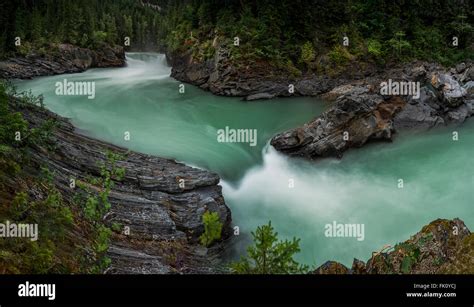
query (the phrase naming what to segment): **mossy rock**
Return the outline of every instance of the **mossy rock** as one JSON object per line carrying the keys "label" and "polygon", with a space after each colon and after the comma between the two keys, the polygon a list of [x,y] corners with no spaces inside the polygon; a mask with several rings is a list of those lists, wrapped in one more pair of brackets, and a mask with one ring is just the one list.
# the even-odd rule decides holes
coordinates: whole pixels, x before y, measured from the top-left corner
{"label": "mossy rock", "polygon": [[463,240],[458,252],[454,260],[444,265],[440,268],[439,273],[444,274],[474,274],[474,234],[471,234]]}

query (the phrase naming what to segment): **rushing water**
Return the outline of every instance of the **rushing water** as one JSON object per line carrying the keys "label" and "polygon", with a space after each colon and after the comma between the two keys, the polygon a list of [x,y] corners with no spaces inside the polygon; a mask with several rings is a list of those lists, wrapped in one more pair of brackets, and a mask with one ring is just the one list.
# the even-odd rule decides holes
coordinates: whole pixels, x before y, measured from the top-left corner
{"label": "rushing water", "polygon": [[[474,228],[474,166],[473,159],[474,137],[474,119],[461,126],[438,129],[425,133],[409,133],[397,136],[396,142],[373,144],[347,152],[342,160],[326,159],[314,163],[282,156],[267,144],[275,133],[300,125],[326,109],[324,102],[311,98],[291,98],[260,102],[244,102],[236,98],[218,97],[186,84],[184,93],[179,92],[180,83],[169,77],[170,70],[161,54],[127,54],[128,66],[124,68],[95,69],[79,74],[44,77],[17,83],[18,89],[44,95],[46,107],[69,119],[86,134],[138,151],[177,159],[188,164],[213,170],[221,175],[225,198],[233,213],[234,224],[239,226],[241,234],[236,241],[233,256],[243,252],[250,239],[250,231],[270,220],[282,238],[300,237],[302,251],[298,256],[299,260],[311,265],[318,265],[327,260],[338,260],[349,266],[354,257],[367,261],[371,252],[406,239],[434,219],[461,217],[470,228]],[[96,81],[96,98],[90,100],[83,96],[55,96],[55,82],[65,80],[72,81]],[[217,131],[226,127],[234,128],[257,129],[259,141],[255,147],[242,143],[217,143]],[[365,236],[363,242],[353,238],[325,238],[325,225],[334,222],[364,224]],[[459,141],[452,141],[453,130],[459,132]],[[124,139],[124,132],[130,132],[130,141]],[[403,179],[404,188],[399,188],[399,179]]]}

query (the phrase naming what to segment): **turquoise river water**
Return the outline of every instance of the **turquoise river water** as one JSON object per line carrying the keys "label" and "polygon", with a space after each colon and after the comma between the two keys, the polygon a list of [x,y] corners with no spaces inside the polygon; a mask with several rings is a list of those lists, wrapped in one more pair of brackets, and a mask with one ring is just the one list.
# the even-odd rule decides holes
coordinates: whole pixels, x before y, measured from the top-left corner
{"label": "turquoise river water", "polygon": [[[239,226],[240,234],[233,247],[230,257],[236,257],[243,252],[250,241],[250,232],[270,220],[282,238],[301,237],[301,252],[296,259],[310,265],[319,265],[328,260],[336,260],[350,266],[354,257],[367,261],[373,251],[379,250],[386,244],[392,245],[407,239],[424,225],[438,218],[462,218],[470,228],[474,230],[474,119],[460,126],[437,129],[422,133],[406,133],[397,136],[393,143],[377,143],[347,152],[342,160],[330,159],[311,162],[286,157],[278,153],[268,144],[271,137],[278,132],[303,124],[326,109],[328,104],[314,98],[290,98],[267,101],[245,102],[238,98],[218,97],[187,84],[180,94],[180,82],[170,78],[170,70],[163,55],[147,53],[128,53],[126,68],[92,69],[80,74],[52,76],[17,82],[18,89],[44,95],[46,108],[72,120],[73,124],[85,134],[141,152],[172,158],[190,165],[215,171],[221,176],[224,196],[233,214],[234,225]],[[57,96],[55,82],[70,81],[95,81],[95,99],[89,99],[85,96]],[[364,240],[360,241],[355,238],[331,238],[325,236],[325,225],[333,222],[363,224],[365,232]],[[237,129],[257,129],[257,146],[251,146],[247,143],[223,143],[217,141],[217,131],[226,127]],[[459,133],[459,141],[452,141],[453,130]],[[130,140],[124,140],[124,132],[130,132]],[[399,178],[404,180],[404,187],[399,189]]]}

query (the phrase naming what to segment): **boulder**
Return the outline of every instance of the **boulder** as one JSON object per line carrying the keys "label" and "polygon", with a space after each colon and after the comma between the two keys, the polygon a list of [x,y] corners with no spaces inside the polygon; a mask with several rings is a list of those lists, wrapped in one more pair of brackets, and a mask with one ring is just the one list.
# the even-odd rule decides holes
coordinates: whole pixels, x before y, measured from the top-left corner
{"label": "boulder", "polygon": [[313,274],[347,274],[350,272],[348,268],[341,264],[337,262],[333,261],[328,261],[322,265],[315,270],[314,269]]}
{"label": "boulder", "polygon": [[440,73],[436,73],[432,75],[431,82],[432,86],[437,90],[449,108],[450,107],[455,107],[460,106],[463,102],[463,97],[466,96],[467,92],[451,75],[447,74]]}

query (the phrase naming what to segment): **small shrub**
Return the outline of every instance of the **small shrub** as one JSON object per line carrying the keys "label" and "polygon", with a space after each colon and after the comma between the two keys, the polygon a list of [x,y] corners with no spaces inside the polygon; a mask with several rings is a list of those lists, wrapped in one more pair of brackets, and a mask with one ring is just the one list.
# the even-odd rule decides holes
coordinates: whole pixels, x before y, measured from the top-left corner
{"label": "small shrub", "polygon": [[200,236],[200,240],[201,244],[205,246],[209,246],[215,241],[221,238],[222,229],[223,225],[220,221],[219,216],[216,212],[211,212],[207,211],[203,214],[202,218],[204,226],[204,233]]}
{"label": "small shrub", "polygon": [[308,68],[310,68],[312,63],[315,59],[316,55],[313,45],[309,41],[302,45],[301,48],[300,63],[305,63]]}
{"label": "small shrub", "polygon": [[369,39],[367,43],[367,50],[370,55],[376,58],[380,58],[383,54],[382,49],[382,45],[378,40],[374,39]]}
{"label": "small shrub", "polygon": [[338,66],[341,66],[346,64],[352,59],[352,55],[350,53],[347,49],[340,45],[336,45],[328,54],[328,55],[332,62]]}

